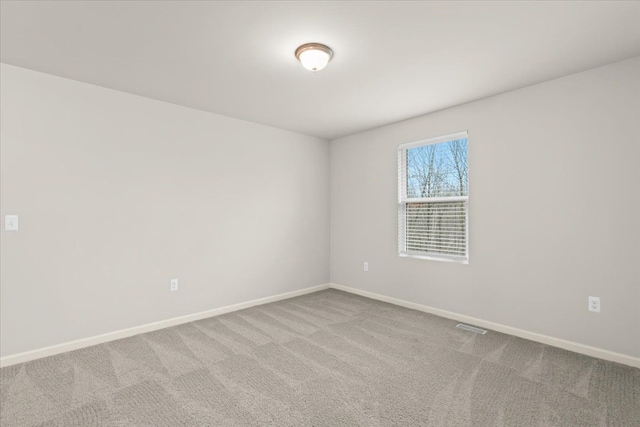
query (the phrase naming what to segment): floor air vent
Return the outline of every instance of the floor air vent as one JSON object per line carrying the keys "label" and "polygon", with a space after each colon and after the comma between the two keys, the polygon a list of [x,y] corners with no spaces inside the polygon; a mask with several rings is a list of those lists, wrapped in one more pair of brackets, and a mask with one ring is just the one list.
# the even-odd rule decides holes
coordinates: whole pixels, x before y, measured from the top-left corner
{"label": "floor air vent", "polygon": [[461,323],[460,323],[455,326],[458,328],[468,331],[481,334],[486,334],[487,331],[483,329],[473,326]]}

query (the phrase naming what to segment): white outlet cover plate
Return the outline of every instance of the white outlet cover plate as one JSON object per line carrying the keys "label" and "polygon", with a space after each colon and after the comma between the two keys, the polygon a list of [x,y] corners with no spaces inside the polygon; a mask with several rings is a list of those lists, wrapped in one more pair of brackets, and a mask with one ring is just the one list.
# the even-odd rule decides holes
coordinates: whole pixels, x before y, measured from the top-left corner
{"label": "white outlet cover plate", "polygon": [[18,231],[18,215],[5,215],[5,230],[8,231]]}
{"label": "white outlet cover plate", "polygon": [[171,291],[177,291],[178,289],[178,279],[172,279],[170,283]]}
{"label": "white outlet cover plate", "polygon": [[588,300],[588,307],[589,311],[598,312],[600,312],[600,298],[598,297],[592,297],[590,296]]}

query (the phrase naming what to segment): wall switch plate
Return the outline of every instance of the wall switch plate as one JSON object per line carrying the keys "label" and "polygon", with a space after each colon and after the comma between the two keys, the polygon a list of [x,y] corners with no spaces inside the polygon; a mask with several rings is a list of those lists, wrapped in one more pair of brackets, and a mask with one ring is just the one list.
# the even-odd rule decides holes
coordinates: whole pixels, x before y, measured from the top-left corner
{"label": "wall switch plate", "polygon": [[171,291],[178,291],[178,279],[171,279],[170,286]]}
{"label": "wall switch plate", "polygon": [[364,266],[363,267],[365,272],[369,270],[369,264],[368,262],[364,262]]}
{"label": "wall switch plate", "polygon": [[5,230],[8,231],[18,231],[18,215],[5,215]]}
{"label": "wall switch plate", "polygon": [[599,297],[595,297],[589,296],[588,301],[588,307],[589,311],[598,312],[600,312],[600,299]]}

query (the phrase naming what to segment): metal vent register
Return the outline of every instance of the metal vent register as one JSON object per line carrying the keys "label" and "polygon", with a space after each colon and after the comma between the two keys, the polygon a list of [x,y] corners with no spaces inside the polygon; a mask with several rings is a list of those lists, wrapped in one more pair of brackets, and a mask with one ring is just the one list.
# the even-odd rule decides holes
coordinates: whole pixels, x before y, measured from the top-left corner
{"label": "metal vent register", "polygon": [[473,326],[461,323],[460,323],[455,326],[458,328],[468,331],[481,334],[486,334],[487,331],[483,329]]}

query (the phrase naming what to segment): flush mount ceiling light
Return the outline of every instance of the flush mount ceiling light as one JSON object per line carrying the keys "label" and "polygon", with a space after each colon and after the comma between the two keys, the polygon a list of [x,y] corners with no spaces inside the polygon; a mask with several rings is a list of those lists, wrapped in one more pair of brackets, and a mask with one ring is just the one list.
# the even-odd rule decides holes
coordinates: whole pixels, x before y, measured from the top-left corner
{"label": "flush mount ceiling light", "polygon": [[328,46],[318,43],[308,43],[300,46],[296,49],[295,54],[296,57],[306,69],[315,72],[324,69],[333,56],[333,51]]}

